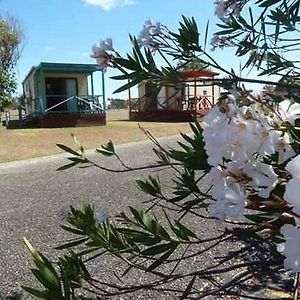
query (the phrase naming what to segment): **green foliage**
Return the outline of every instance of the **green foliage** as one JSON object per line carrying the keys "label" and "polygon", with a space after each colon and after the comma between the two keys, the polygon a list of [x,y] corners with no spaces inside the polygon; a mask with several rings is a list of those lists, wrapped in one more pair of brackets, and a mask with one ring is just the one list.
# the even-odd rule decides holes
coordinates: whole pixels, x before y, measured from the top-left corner
{"label": "green foliage", "polygon": [[194,136],[192,137],[186,134],[181,134],[182,137],[187,144],[181,143],[183,142],[178,142],[178,144],[182,150],[177,150],[171,149],[168,153],[170,158],[174,159],[174,160],[182,162],[185,167],[189,169],[196,170],[201,170],[208,171],[210,167],[207,162],[207,155],[204,149],[204,145],[202,133],[203,129],[201,127],[199,122],[195,120],[195,124],[189,124],[193,132]]}
{"label": "green foliage", "polygon": [[17,85],[16,86],[16,81],[14,77],[14,74],[11,74],[4,69],[1,69],[0,72],[0,111],[4,111],[4,109],[10,106],[13,102],[12,98],[12,94],[15,92]]}
{"label": "green foliage", "polygon": [[136,181],[139,188],[146,193],[156,197],[161,195],[161,189],[159,181],[151,176],[149,176],[149,180],[144,181],[142,180],[138,180]]}
{"label": "green foliage", "polygon": [[23,34],[21,29],[17,20],[11,17],[0,17],[0,77],[0,111],[2,111],[12,103],[12,95],[16,89],[16,82],[14,74],[13,69],[20,55],[20,51],[19,47],[22,42]]}
{"label": "green foliage", "polygon": [[89,281],[90,276],[82,261],[71,252],[70,256],[65,255],[59,258],[57,265],[58,266],[57,271],[52,263],[43,255],[34,248],[26,238],[24,238],[24,242],[31,254],[37,268],[32,270],[33,274],[44,288],[43,290],[26,286],[21,287],[27,292],[39,298],[49,300],[76,300],[75,290],[81,288],[82,288],[82,280]]}
{"label": "green foliage", "polygon": [[32,294],[40,298],[51,300],[55,299],[59,300],[65,299],[62,292],[62,289],[59,277],[55,269],[48,259],[35,249],[25,237],[24,242],[26,246],[30,252],[32,256],[37,269],[32,269],[33,274],[38,280],[45,288],[44,290],[39,290],[28,287],[23,287],[23,289]]}
{"label": "green foliage", "polygon": [[260,75],[275,74],[283,76],[287,76],[291,74],[299,74],[298,69],[293,62],[293,53],[297,53],[298,49],[299,39],[296,34],[299,28],[299,0],[256,0],[255,4],[263,10],[256,10],[250,6],[244,9],[242,14],[235,16],[232,15],[228,20],[218,24],[221,30],[217,32],[217,35],[226,37],[230,42],[232,47],[236,47],[236,56],[249,56],[243,68],[254,66],[260,70]]}
{"label": "green foliage", "polygon": [[194,18],[189,19],[184,16],[183,17],[183,22],[179,22],[180,26],[179,30],[179,34],[174,33],[170,33],[177,41],[182,50],[181,55],[183,56],[181,57],[188,56],[194,51],[199,51],[200,47],[199,42],[199,35],[197,24]]}
{"label": "green foliage", "polygon": [[96,149],[96,151],[106,156],[111,156],[115,155],[115,149],[112,141],[109,141],[106,145],[102,145],[101,148],[103,149]]}

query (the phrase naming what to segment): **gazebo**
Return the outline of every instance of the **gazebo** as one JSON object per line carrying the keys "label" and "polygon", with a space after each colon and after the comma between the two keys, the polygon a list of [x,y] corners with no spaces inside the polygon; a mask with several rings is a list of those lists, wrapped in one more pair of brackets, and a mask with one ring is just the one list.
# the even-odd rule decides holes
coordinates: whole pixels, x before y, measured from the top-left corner
{"label": "gazebo", "polygon": [[138,98],[131,98],[129,93],[129,114],[130,120],[141,121],[172,121],[176,122],[185,121],[192,121],[201,116],[205,115],[215,102],[221,95],[221,88],[214,84],[214,78],[220,74],[208,70],[198,69],[196,70],[186,70],[180,71],[182,79],[182,82],[177,86],[163,86],[157,95],[157,87],[151,83],[141,84],[138,88]]}

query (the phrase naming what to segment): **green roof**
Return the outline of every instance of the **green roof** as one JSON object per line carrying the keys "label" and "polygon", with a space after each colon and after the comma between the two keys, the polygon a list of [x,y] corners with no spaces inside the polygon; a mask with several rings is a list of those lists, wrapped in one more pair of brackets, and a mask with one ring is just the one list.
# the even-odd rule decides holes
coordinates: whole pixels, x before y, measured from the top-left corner
{"label": "green roof", "polygon": [[85,64],[65,63],[53,63],[41,62],[37,69],[41,69],[42,71],[49,72],[55,72],[76,73],[92,73],[100,70],[99,66],[95,64]]}
{"label": "green roof", "polygon": [[87,64],[67,63],[57,63],[41,62],[38,66],[32,67],[28,74],[26,76],[23,82],[27,81],[26,80],[33,72],[41,70],[41,71],[51,73],[68,73],[87,74],[91,74],[96,71],[100,71],[100,69],[98,65],[94,64]]}

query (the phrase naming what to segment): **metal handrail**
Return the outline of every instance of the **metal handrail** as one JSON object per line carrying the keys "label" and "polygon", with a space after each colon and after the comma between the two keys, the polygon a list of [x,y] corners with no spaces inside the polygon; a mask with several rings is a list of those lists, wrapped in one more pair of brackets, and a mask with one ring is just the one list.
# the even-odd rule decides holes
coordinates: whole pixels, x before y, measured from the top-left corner
{"label": "metal handrail", "polygon": [[[65,103],[74,99],[76,99],[89,105],[91,109],[96,108],[102,111],[104,111],[105,110],[101,107],[90,101],[84,99],[78,96],[72,96],[68,98],[63,100],[60,102],[54,105],[49,108],[46,109],[45,112],[46,113],[55,108]],[[56,97],[55,95],[51,95],[50,97]],[[99,96],[94,96],[97,97]]]}
{"label": "metal handrail", "polygon": [[75,97],[73,96],[70,97],[62,101],[57,104],[56,104],[49,108],[44,111],[47,112],[60,105],[69,101]]}
{"label": "metal handrail", "polygon": [[77,96],[75,96],[77,99],[83,102],[88,104],[91,108],[94,107],[100,109],[101,111],[105,110],[103,108],[95,104],[90,101],[88,101]]}

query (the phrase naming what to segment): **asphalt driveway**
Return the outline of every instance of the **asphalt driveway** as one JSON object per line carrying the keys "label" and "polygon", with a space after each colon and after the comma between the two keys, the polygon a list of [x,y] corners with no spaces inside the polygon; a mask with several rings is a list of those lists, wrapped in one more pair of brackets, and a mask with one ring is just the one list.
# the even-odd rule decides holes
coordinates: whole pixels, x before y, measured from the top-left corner
{"label": "asphalt driveway", "polygon": [[[6,297],[13,292],[20,291],[20,285],[31,281],[30,267],[33,266],[29,256],[22,242],[22,237],[26,236],[39,249],[50,255],[55,252],[51,249],[65,238],[65,234],[59,226],[64,220],[70,205],[78,205],[87,201],[92,203],[99,212],[104,207],[112,215],[125,209],[129,205],[140,204],[140,200],[144,195],[135,187],[135,179],[142,177],[148,172],[132,172],[125,175],[104,172],[95,168],[80,169],[75,168],[67,171],[55,171],[58,167],[67,162],[63,154],[48,157],[16,162],[0,164],[0,279],[0,299]],[[152,151],[152,144],[148,142],[139,142],[118,146],[119,152],[126,162],[137,165],[155,161]],[[105,159],[101,156],[95,156],[99,162],[104,159],[103,163],[118,169],[119,164],[115,161]],[[174,144],[175,138],[165,138],[164,141],[170,144]]]}
{"label": "asphalt driveway", "polygon": [[[76,168],[59,172],[55,170],[67,162],[63,155],[54,156],[10,163],[0,164],[0,284],[0,299],[12,299],[7,297],[21,291],[20,285],[33,283],[30,268],[34,265],[22,242],[22,237],[26,236],[35,246],[53,260],[56,252],[52,249],[66,239],[66,233],[58,226],[63,223],[70,205],[78,205],[87,201],[91,202],[98,211],[104,208],[112,215],[127,209],[128,205],[142,206],[141,201],[146,199],[145,194],[138,190],[135,184],[135,180],[146,176],[151,171],[136,171],[124,174],[107,173],[95,168],[78,169]],[[147,141],[117,146],[119,155],[129,164],[138,166],[157,161],[152,151],[152,144]],[[91,269],[94,274],[108,278],[108,271],[117,270],[119,266],[114,264],[113,259],[109,258],[105,260],[101,260],[91,265]],[[215,233],[215,223],[207,222],[198,226],[198,220],[191,220],[199,229],[199,233],[204,237]],[[141,295],[117,297],[113,299],[174,299],[174,296],[160,295],[156,297],[144,291]],[[119,162],[97,155],[94,152],[90,154],[100,163],[113,168],[119,168]],[[195,257],[191,263],[186,265],[187,270],[198,264],[202,265],[210,260],[206,257]],[[174,146],[179,137],[161,138],[162,144]],[[145,274],[135,274],[130,276],[130,281],[140,282]],[[159,175],[166,179],[171,176],[168,170],[159,171]],[[29,299],[29,296],[25,294],[21,299]],[[210,252],[207,257],[213,257]],[[219,251],[214,254],[219,255]]]}

